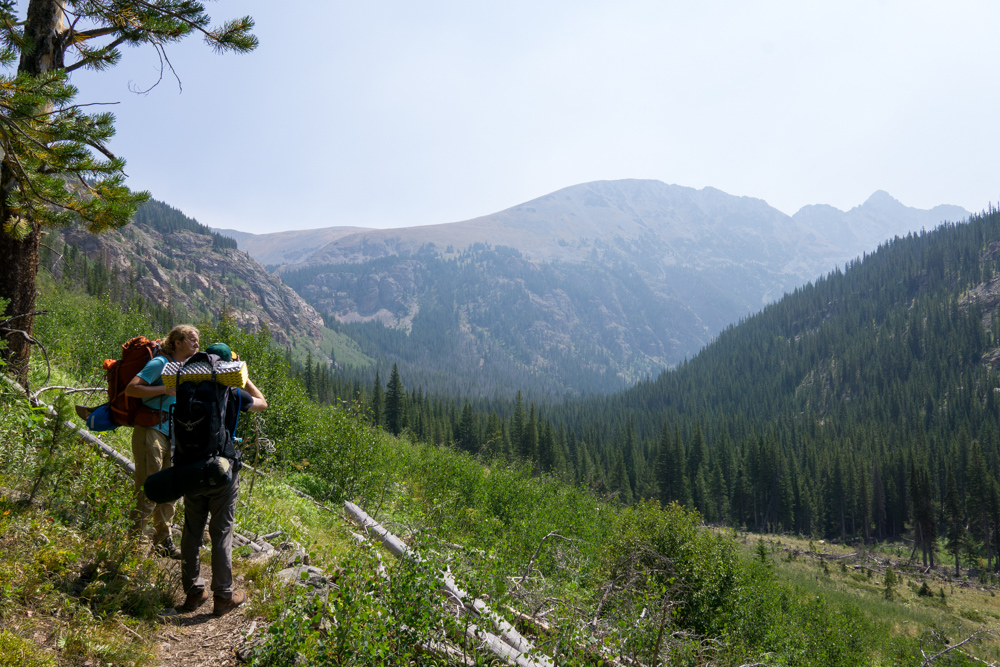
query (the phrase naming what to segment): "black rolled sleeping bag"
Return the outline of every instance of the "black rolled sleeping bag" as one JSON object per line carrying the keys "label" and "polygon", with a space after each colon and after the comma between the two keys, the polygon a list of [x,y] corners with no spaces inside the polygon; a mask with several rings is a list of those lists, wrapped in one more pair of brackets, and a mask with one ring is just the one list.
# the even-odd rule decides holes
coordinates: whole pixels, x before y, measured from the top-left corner
{"label": "black rolled sleeping bag", "polygon": [[156,503],[166,503],[173,502],[185,495],[207,491],[225,486],[232,482],[234,466],[226,457],[211,457],[198,462],[164,469],[148,476],[144,483],[144,491],[147,498]]}

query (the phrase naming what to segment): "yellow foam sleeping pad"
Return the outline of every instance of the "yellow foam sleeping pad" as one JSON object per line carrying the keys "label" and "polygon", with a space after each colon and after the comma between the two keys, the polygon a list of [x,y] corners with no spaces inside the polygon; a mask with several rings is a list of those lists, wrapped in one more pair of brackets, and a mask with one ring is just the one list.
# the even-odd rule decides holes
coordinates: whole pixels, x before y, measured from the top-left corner
{"label": "yellow foam sleeping pad", "polygon": [[[245,361],[219,362],[215,381],[220,384],[231,387],[245,388],[248,377],[248,370]],[[212,369],[208,362],[199,361],[184,366],[180,373],[180,382],[195,382],[210,381],[212,377]],[[182,365],[176,362],[168,362],[164,367],[161,378],[165,386],[169,388],[176,388],[178,368]]]}

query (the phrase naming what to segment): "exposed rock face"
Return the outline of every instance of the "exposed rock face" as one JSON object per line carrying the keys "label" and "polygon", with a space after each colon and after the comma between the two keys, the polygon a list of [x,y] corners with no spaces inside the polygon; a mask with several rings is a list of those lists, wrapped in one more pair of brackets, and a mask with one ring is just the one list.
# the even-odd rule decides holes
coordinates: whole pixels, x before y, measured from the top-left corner
{"label": "exposed rock face", "polygon": [[124,228],[98,236],[73,228],[61,232],[65,242],[120,275],[123,280],[133,281],[140,295],[164,307],[182,305],[185,310],[195,316],[206,313],[216,316],[227,309],[240,326],[254,331],[266,326],[277,342],[284,345],[294,336],[320,337],[323,321],[318,313],[277,277],[270,274],[246,253],[233,249],[214,249],[212,237],[186,230],[163,234],[146,225],[133,223]]}
{"label": "exposed rock face", "polygon": [[425,281],[422,270],[422,263],[415,260],[402,260],[382,271],[372,273],[351,271],[322,273],[316,276],[314,281],[302,288],[302,297],[321,311],[335,315],[339,321],[347,323],[377,320],[389,327],[402,327],[409,330],[413,317],[419,312],[419,299],[423,294]]}

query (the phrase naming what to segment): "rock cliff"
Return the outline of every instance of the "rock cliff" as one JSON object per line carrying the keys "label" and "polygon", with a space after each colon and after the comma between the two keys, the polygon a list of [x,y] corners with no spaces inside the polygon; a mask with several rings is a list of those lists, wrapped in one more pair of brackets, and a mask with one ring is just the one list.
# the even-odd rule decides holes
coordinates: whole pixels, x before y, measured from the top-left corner
{"label": "rock cliff", "polygon": [[227,309],[242,327],[252,330],[266,327],[278,343],[284,345],[292,338],[305,337],[316,339],[321,335],[322,319],[318,313],[277,277],[270,274],[246,253],[232,248],[215,248],[213,236],[186,229],[162,232],[147,224],[135,222],[119,230],[96,236],[74,227],[60,232],[64,241],[117,274],[122,280],[133,281],[137,292],[143,297],[194,321],[217,316]]}

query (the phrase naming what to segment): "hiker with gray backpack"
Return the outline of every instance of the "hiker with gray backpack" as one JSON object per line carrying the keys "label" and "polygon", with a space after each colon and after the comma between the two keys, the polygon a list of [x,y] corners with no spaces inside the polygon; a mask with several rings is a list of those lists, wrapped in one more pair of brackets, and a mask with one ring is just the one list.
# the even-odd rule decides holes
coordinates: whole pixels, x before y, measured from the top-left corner
{"label": "hiker with gray backpack", "polygon": [[[210,598],[214,598],[214,615],[221,616],[242,605],[246,599],[246,592],[233,590],[232,561],[232,546],[235,512],[239,489],[240,454],[234,445],[234,434],[238,425],[240,412],[259,412],[267,409],[267,402],[260,391],[247,376],[246,365],[234,359],[230,347],[217,342],[202,352],[195,352],[183,362],[167,363],[162,371],[165,382],[174,388],[175,401],[171,407],[171,444],[173,448],[172,466],[146,478],[144,486],[145,495],[156,502],[171,502],[183,496],[185,516],[180,552],[182,584],[186,597],[178,609],[185,612],[194,611]],[[199,551],[207,523],[211,544],[212,581],[210,593],[201,574]]]}

